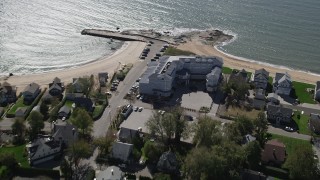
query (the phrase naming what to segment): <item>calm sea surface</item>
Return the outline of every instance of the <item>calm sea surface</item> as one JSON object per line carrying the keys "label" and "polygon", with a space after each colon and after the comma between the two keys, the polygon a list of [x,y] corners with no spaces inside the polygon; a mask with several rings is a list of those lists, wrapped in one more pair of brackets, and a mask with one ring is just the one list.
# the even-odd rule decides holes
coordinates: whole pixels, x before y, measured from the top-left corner
{"label": "calm sea surface", "polygon": [[87,36],[81,36],[80,32],[85,28],[100,28],[113,30],[117,27],[124,29],[140,29],[171,30],[177,33],[194,29],[200,29],[217,28],[225,31],[235,36],[235,41],[219,48],[225,52],[237,56],[262,62],[313,72],[320,73],[320,0],[314,0],[201,0],[53,0],[0,0],[0,75],[11,73],[28,73],[41,72],[72,67],[93,61],[112,53],[111,47],[121,46],[121,42],[111,42],[107,39]]}

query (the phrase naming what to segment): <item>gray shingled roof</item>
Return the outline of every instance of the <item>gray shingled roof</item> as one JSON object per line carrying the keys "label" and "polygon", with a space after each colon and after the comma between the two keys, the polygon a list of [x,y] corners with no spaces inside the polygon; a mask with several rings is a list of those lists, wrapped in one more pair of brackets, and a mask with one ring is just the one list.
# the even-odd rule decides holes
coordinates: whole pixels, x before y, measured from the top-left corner
{"label": "gray shingled roof", "polygon": [[32,83],[30,84],[26,87],[24,91],[29,92],[33,94],[41,87],[39,85],[35,83]]}
{"label": "gray shingled roof", "polygon": [[286,108],[281,106],[269,104],[267,108],[268,113],[274,114],[279,112],[284,115],[289,116],[291,116],[293,112],[293,110],[289,108]]}

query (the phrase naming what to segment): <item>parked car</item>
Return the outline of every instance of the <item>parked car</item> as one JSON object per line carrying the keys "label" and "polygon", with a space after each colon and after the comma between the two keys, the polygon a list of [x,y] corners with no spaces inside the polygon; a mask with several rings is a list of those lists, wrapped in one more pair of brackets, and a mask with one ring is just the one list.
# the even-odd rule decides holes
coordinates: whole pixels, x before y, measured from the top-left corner
{"label": "parked car", "polygon": [[140,113],[143,109],[143,107],[139,107],[138,110]]}
{"label": "parked car", "polygon": [[144,99],[144,95],[141,95],[139,99],[142,100]]}
{"label": "parked car", "polygon": [[156,56],[160,57],[161,55],[161,53],[156,53]]}
{"label": "parked car", "polygon": [[153,44],[154,42],[153,41],[149,41],[148,43]]}
{"label": "parked car", "polygon": [[293,132],[295,130],[291,127],[287,126],[286,125],[285,130],[289,132]]}
{"label": "parked car", "polygon": [[142,79],[140,78],[139,78],[135,81],[138,82]]}
{"label": "parked car", "polygon": [[157,56],[155,56],[154,59],[159,59],[159,57]]}
{"label": "parked car", "polygon": [[151,61],[156,61],[156,60],[152,58]]}
{"label": "parked car", "polygon": [[138,111],[138,107],[134,107],[134,111],[137,112]]}
{"label": "parked car", "polygon": [[145,56],[141,56],[140,59],[145,59]]}
{"label": "parked car", "polygon": [[148,42],[147,46],[151,46],[153,44],[149,43]]}
{"label": "parked car", "polygon": [[136,97],[138,100],[141,96],[142,95],[137,95]]}

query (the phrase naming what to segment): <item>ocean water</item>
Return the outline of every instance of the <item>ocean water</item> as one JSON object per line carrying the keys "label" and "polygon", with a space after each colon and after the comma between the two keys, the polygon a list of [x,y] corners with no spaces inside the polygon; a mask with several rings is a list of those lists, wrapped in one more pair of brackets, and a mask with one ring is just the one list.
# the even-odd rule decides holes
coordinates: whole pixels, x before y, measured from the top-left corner
{"label": "ocean water", "polygon": [[111,47],[121,46],[121,42],[111,42],[107,39],[87,36],[83,36],[79,33],[85,28],[95,28],[115,30],[116,26],[122,29],[140,29],[171,30],[176,33],[196,29],[202,30],[212,28],[217,28],[236,37],[232,42],[219,47],[223,51],[232,55],[267,63],[316,73],[320,73],[320,0],[314,0],[223,0],[101,0],[27,0],[0,0],[0,75],[11,73],[25,74],[73,67],[92,61],[112,53]]}

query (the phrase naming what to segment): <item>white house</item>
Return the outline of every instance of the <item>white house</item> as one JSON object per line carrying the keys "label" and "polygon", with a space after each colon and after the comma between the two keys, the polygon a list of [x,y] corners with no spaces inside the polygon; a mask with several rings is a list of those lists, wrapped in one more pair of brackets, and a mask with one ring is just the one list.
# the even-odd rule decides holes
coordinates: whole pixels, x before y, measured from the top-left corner
{"label": "white house", "polygon": [[276,73],[275,78],[273,80],[273,91],[278,94],[281,95],[290,95],[292,88],[292,82],[291,77],[287,72],[285,73]]}
{"label": "white house", "polygon": [[194,79],[199,80],[207,80],[206,85],[208,91],[211,92],[215,91],[221,78],[221,69],[223,64],[223,60],[218,57],[201,57],[179,56],[163,56],[157,61],[150,62],[147,69],[141,77],[139,84],[139,90],[140,94],[155,95],[165,97],[171,96],[173,86],[175,81],[188,85],[190,80]]}

